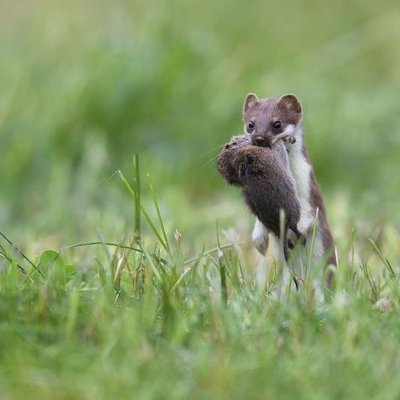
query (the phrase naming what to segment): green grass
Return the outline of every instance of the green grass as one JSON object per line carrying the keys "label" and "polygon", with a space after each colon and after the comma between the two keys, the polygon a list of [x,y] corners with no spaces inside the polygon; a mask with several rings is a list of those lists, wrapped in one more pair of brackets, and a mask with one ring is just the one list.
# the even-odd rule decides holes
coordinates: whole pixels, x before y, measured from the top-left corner
{"label": "green grass", "polygon": [[[329,3],[314,0],[252,1],[172,0],[70,1],[64,4],[48,0],[3,3],[0,15],[0,229],[11,241],[0,237],[0,398],[244,398],[399,398],[399,308],[400,176],[399,169],[400,8],[397,0],[381,2],[340,0]],[[222,143],[242,130],[241,109],[244,96],[252,90],[262,97],[294,92],[301,99],[305,112],[306,141],[324,195],[340,258],[336,288],[322,305],[313,301],[313,281],[308,281],[299,293],[285,293],[280,299],[272,295],[262,277],[268,267],[250,243],[253,220],[235,188],[228,188],[216,171],[214,159]]]}
{"label": "green grass", "polygon": [[[292,288],[277,296],[272,275],[265,280],[257,278],[265,262],[252,263],[252,250],[237,241],[223,243],[217,229],[214,248],[191,253],[191,247],[179,234],[166,231],[153,186],[148,185],[154,202],[143,204],[138,193],[140,179],[137,171],[134,187],[122,173],[122,180],[132,196],[133,209],[142,213],[134,214],[136,233],[119,246],[100,240],[54,251],[48,249],[34,262],[4,236],[1,248],[2,264],[0,286],[0,328],[2,340],[0,347],[0,394],[2,398],[131,398],[305,398],[397,398],[400,394],[398,371],[400,360],[398,352],[400,321],[398,310],[400,298],[398,255],[389,251],[399,239],[399,231],[389,230],[379,243],[363,238],[352,228],[349,240],[340,241],[340,260],[334,293],[327,290],[324,303],[315,299],[315,281],[309,278],[297,293]],[[147,223],[142,232],[141,214]]]}

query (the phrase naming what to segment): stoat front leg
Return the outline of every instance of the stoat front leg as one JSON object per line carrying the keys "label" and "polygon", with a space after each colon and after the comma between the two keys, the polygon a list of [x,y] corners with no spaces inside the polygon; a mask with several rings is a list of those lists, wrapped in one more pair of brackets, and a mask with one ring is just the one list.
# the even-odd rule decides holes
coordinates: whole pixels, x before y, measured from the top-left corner
{"label": "stoat front leg", "polygon": [[269,242],[268,231],[266,227],[257,219],[252,233],[252,239],[253,243],[256,248],[262,255],[266,255],[266,254],[268,247]]}

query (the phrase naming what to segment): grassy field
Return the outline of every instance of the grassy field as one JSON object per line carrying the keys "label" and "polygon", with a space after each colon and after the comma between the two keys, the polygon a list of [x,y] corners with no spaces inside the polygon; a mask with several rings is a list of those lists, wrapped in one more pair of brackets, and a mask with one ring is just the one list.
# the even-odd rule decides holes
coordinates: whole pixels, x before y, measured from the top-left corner
{"label": "grassy field", "polygon": [[[38,398],[45,399],[109,398],[200,399],[331,399],[400,398],[400,318],[398,314],[400,297],[400,174],[398,168],[400,145],[399,69],[400,65],[400,8],[397,1],[320,3],[315,0],[247,3],[239,1],[71,1],[63,5],[46,0],[35,2],[3,2],[0,17],[0,183],[0,333],[0,399]],[[302,101],[305,111],[306,140],[325,198],[340,257],[335,292],[325,291],[325,302],[314,301],[314,282],[310,277],[299,292],[289,291],[274,296],[272,277],[264,278],[267,265],[251,246],[250,236],[253,220],[236,189],[227,187],[215,170],[215,157],[221,145],[233,134],[241,131],[241,105],[247,91],[266,97],[294,91]]]}

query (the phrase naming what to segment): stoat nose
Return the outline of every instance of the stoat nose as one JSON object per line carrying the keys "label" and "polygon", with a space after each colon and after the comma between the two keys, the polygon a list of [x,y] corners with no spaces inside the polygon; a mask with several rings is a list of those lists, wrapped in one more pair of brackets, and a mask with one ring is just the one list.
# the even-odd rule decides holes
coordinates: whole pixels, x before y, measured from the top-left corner
{"label": "stoat nose", "polygon": [[259,136],[253,138],[253,143],[258,146],[259,146],[263,145],[264,141],[263,137]]}

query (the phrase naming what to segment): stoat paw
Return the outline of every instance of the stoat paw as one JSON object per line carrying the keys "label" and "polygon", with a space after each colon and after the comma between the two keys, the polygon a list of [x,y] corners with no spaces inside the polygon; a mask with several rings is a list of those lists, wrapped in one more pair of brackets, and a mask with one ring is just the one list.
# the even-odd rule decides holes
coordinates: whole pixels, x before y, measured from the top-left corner
{"label": "stoat paw", "polygon": [[292,144],[296,143],[296,139],[293,135],[289,135],[283,139],[286,143],[291,144]]}
{"label": "stoat paw", "polygon": [[262,255],[266,255],[269,243],[269,239],[268,232],[264,231],[263,232],[257,231],[253,231],[252,238],[253,243],[256,248]]}

